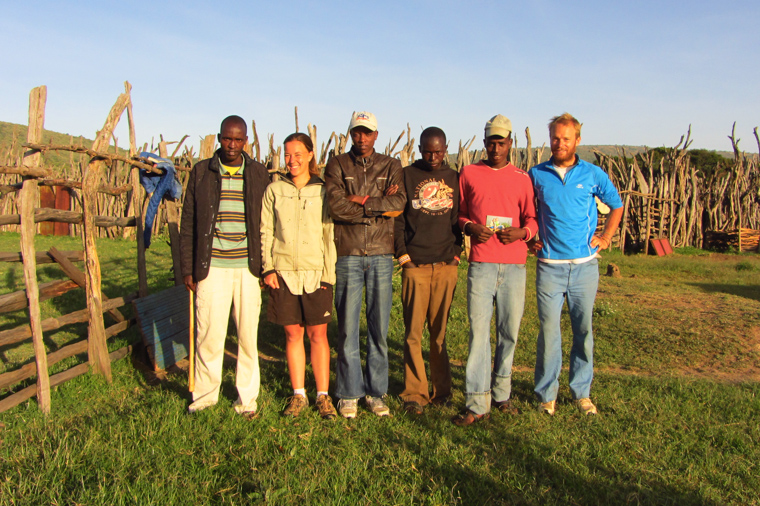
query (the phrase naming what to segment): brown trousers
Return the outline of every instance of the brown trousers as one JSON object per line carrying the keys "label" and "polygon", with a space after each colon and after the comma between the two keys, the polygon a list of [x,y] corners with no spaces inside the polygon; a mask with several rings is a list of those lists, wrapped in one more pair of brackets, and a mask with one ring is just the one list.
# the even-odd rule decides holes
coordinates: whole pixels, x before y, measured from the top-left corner
{"label": "brown trousers", "polygon": [[[443,400],[451,396],[451,370],[445,340],[446,327],[457,281],[457,267],[439,263],[402,269],[402,299],[405,327],[404,357],[405,369],[404,374],[405,388],[400,397],[406,402],[415,401],[424,406],[434,400]],[[429,391],[422,351],[422,338],[426,319],[430,337],[430,350],[429,355],[432,396]]]}

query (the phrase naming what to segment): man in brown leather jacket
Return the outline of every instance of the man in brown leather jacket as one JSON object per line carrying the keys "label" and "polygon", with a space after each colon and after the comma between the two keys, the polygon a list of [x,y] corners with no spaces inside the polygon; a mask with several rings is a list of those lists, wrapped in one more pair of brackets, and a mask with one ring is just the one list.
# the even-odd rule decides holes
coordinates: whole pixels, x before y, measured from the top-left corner
{"label": "man in brown leather jacket", "polygon": [[[389,409],[383,400],[388,384],[387,338],[392,298],[392,281],[394,242],[393,234],[394,224],[393,218],[403,211],[406,201],[400,162],[396,159],[375,152],[374,145],[378,135],[376,117],[370,112],[354,112],[349,129],[353,144],[350,152],[331,158],[326,166],[325,177],[330,213],[333,220],[338,259],[336,268],[335,302],[339,329],[337,370],[335,395],[339,398],[338,407],[342,416],[352,418],[356,417],[358,400],[363,395],[368,409],[379,416],[389,415]],[[367,366],[362,370],[360,356],[359,329],[362,292],[366,286]]]}

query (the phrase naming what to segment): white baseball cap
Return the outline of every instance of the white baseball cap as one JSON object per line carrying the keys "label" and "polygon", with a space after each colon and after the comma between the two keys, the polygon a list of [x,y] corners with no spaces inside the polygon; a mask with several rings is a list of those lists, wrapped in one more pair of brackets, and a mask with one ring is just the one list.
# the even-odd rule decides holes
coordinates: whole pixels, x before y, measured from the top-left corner
{"label": "white baseball cap", "polygon": [[377,131],[377,121],[375,115],[369,112],[365,111],[361,111],[359,112],[353,112],[351,120],[349,130],[352,130],[357,127],[362,126],[372,131]]}

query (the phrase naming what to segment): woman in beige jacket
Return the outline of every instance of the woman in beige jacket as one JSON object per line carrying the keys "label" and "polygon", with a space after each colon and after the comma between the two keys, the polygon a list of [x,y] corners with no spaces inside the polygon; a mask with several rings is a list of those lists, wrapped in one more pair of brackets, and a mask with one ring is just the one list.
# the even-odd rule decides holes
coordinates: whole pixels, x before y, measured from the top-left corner
{"label": "woman in beige jacket", "polygon": [[310,137],[302,133],[293,133],[284,140],[286,166],[289,174],[268,186],[262,205],[261,230],[264,283],[269,287],[268,320],[283,325],[286,337],[286,353],[289,372],[294,394],[289,400],[283,415],[296,417],[308,404],[305,388],[305,362],[304,329],[310,341],[311,359],[317,390],[316,405],[321,418],[334,419],[337,413],[328,394],[330,353],[327,337],[327,325],[332,319],[332,289],[335,282],[336,251],[333,236],[333,224],[328,213],[324,183],[320,178],[312,143]]}

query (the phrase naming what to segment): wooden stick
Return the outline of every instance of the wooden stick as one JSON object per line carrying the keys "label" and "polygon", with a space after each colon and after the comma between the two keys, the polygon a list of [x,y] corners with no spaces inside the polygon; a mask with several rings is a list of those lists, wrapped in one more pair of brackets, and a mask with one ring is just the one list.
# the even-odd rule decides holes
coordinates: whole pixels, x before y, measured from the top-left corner
{"label": "wooden stick", "polygon": [[190,393],[194,392],[195,383],[194,379],[195,363],[195,303],[194,305],[195,292],[191,291],[189,295],[189,342],[188,351],[189,359],[188,376],[188,389]]}
{"label": "wooden stick", "polygon": [[189,136],[185,135],[178,143],[170,158],[174,160],[181,147],[185,141]]}
{"label": "wooden stick", "polygon": [[[103,375],[109,384],[112,380],[111,367],[108,355],[103,316],[101,292],[101,269],[96,244],[94,219],[97,209],[96,191],[101,182],[104,165],[102,158],[93,157],[88,164],[83,176],[83,239],[85,255],[85,271],[87,298],[87,305],[89,313],[88,328],[88,352],[89,362],[95,373]],[[130,101],[130,94],[126,92],[119,96],[110,111],[103,126],[93,144],[92,151],[98,153],[105,152],[109,146],[109,140],[120,118]]]}
{"label": "wooden stick", "polygon": [[[66,211],[49,208],[37,208],[34,212],[34,223],[49,221],[65,223],[80,224],[83,222],[83,213],[72,211]],[[134,217],[93,216],[94,226],[101,227],[129,227],[137,225]],[[21,224],[21,218],[19,214],[12,214],[10,215],[0,216],[0,225],[17,224]]]}
{"label": "wooden stick", "polygon": [[[68,179],[43,179],[38,181],[38,186],[58,186],[75,189],[81,189],[82,182]],[[118,187],[114,187],[105,185],[101,185],[98,189],[99,193],[107,194],[113,196],[119,196],[132,190],[132,184],[125,184]],[[11,191],[20,189],[21,185],[19,184],[9,185]]]}
{"label": "wooden stick", "polygon": [[[78,323],[88,321],[89,312],[87,308],[58,317],[45,319],[41,323],[41,328],[42,332],[46,332],[55,330],[69,324]],[[15,328],[0,331],[0,346],[17,343],[26,339],[32,336],[30,325],[21,325]],[[117,298],[110,299],[102,305],[103,311],[124,306],[139,296],[136,292],[126,296]]]}
{"label": "wooden stick", "polygon": [[171,200],[165,200],[166,220],[170,238],[170,244],[175,285],[180,285],[184,284],[181,271],[180,236],[180,231],[179,226],[180,222],[181,210],[179,203]]}
{"label": "wooden stick", "polygon": [[[39,289],[36,270],[36,256],[34,244],[34,239],[36,228],[34,221],[34,209],[37,204],[38,190],[36,180],[29,179],[23,182],[23,186],[20,194],[21,202],[19,213],[21,217],[21,252],[23,257],[24,273],[27,297],[29,302],[29,317],[36,364],[38,372],[36,390],[39,394],[38,399],[41,411],[47,416],[50,412],[50,382],[48,374],[47,355],[43,338],[39,301]],[[46,98],[46,86],[41,86],[32,90],[30,94],[29,107],[29,114],[28,141],[35,142],[41,138],[43,129]],[[25,156],[25,160],[29,166],[33,167],[39,165],[40,153],[33,153]]]}
{"label": "wooden stick", "polygon": [[[143,231],[143,203],[148,204],[145,202],[144,190],[139,182],[139,168],[133,167],[130,174],[132,185],[134,189],[132,193],[132,207],[134,211],[137,245],[137,261],[138,283],[138,290],[140,297],[148,296],[147,272]],[[125,91],[129,94],[129,100],[126,107],[129,127],[130,149],[130,154],[135,155],[137,151],[136,138],[131,98],[131,85],[125,81]]]}
{"label": "wooden stick", "polygon": [[[24,380],[36,374],[36,363],[29,363],[15,370],[0,374],[0,389],[4,388]],[[47,357],[49,367],[62,360],[78,354],[86,353],[88,345],[86,339],[74,343],[63,347],[53,352],[49,353]],[[107,337],[111,337],[125,330],[136,323],[136,318],[114,324],[106,330]]]}
{"label": "wooden stick", "polygon": [[[7,397],[0,402],[0,412],[6,411],[18,405],[28,399],[38,394],[38,389],[36,385],[32,385]],[[54,375],[50,377],[50,386],[56,386],[88,372],[89,368],[88,364],[80,364],[68,370]],[[130,354],[133,348],[131,345],[112,352],[108,355],[109,359],[109,363],[114,362],[123,358]]]}
{"label": "wooden stick", "polygon": [[[39,284],[39,300],[40,302],[63,294],[79,286],[71,280],[55,280],[48,282]],[[28,307],[28,300],[26,290],[20,290],[18,291],[0,295],[0,313],[15,311]]]}
{"label": "wooden stick", "polygon": [[142,168],[150,172],[163,173],[161,170],[156,168],[151,164],[146,163],[134,158],[127,157],[113,153],[109,153],[102,150],[108,148],[110,135],[104,140],[105,146],[101,149],[93,149],[82,146],[73,146],[32,143],[26,143],[21,146],[34,150],[43,152],[48,151],[67,151],[86,154],[92,158],[100,161],[107,160],[109,164],[115,161],[119,161]]}
{"label": "wooden stick", "polygon": [[[58,250],[54,247],[51,247],[48,251],[49,255],[54,258],[66,275],[80,287],[85,288],[86,283],[84,273],[81,271]],[[121,322],[125,320],[125,318],[118,309],[114,308],[107,311],[117,322]],[[105,294],[101,294],[103,301],[109,300]]]}
{"label": "wooden stick", "polygon": [[[23,261],[21,252],[0,252],[0,262],[21,262]],[[71,261],[83,261],[83,251],[61,251],[62,254]],[[36,264],[45,263],[54,263],[55,261],[45,252],[36,252]]]}
{"label": "wooden stick", "polygon": [[18,174],[23,176],[42,177],[49,177],[53,175],[55,171],[55,169],[48,167],[32,167],[24,165],[18,166],[0,166],[0,174]]}

